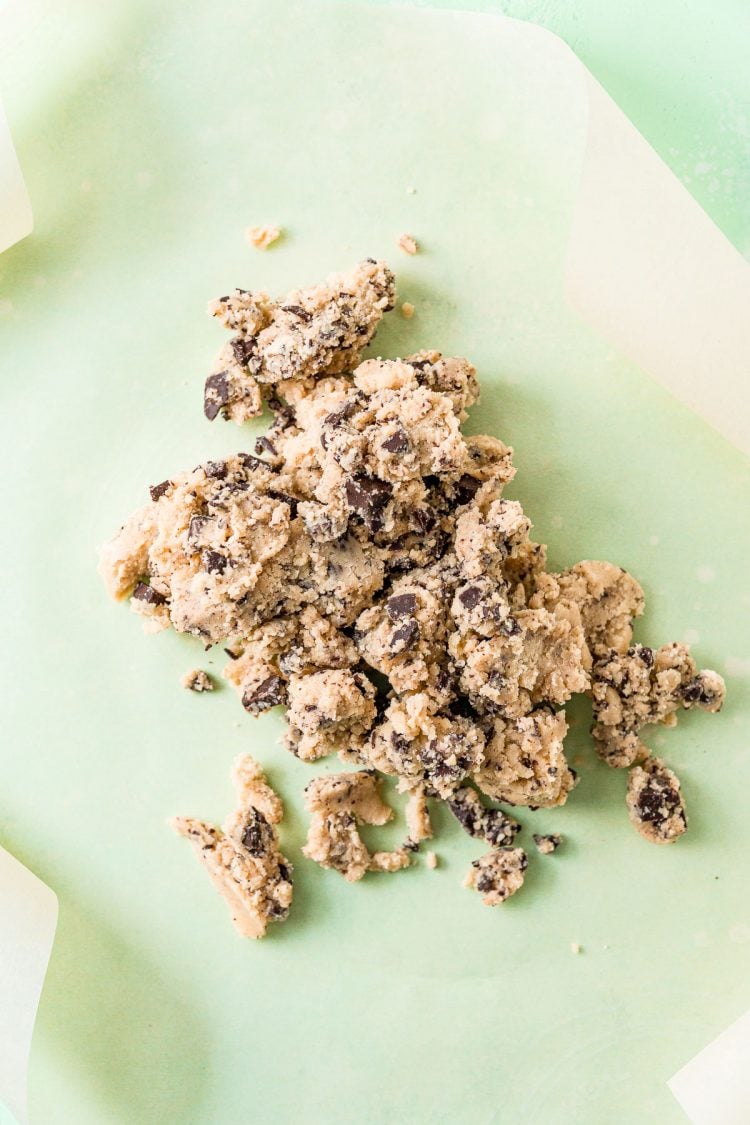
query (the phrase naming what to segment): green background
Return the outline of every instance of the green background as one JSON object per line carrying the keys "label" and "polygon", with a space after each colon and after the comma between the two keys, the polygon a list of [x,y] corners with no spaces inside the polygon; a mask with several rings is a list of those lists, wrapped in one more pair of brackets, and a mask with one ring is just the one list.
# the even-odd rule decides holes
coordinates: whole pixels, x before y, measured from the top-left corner
{"label": "green background", "polygon": [[[223,4],[102,6],[39,7],[45,18],[2,54],[3,92],[36,213],[35,235],[0,258],[3,374],[2,440],[7,463],[2,584],[6,697],[0,841],[59,893],[60,925],[39,1016],[32,1066],[32,1119],[45,1123],[444,1122],[559,1125],[683,1121],[665,1080],[749,1004],[750,920],[746,892],[748,749],[748,461],[575,320],[561,299],[562,262],[585,133],[580,89],[557,71],[521,80],[533,57],[497,68],[491,33],[358,6]],[[228,689],[200,698],[180,689],[180,674],[197,664],[217,671],[223,662],[183,636],[145,637],[125,608],[107,603],[94,573],[95,547],[145,495],[146,484],[252,439],[200,416],[200,385],[220,336],[202,312],[206,299],[234,284],[283,289],[368,254],[392,257],[403,296],[418,307],[410,324],[392,316],[377,338],[384,355],[428,345],[472,356],[485,393],[468,426],[512,441],[520,473],[509,494],[522,499],[555,565],[608,556],[635,572],[648,592],[641,640],[694,639],[699,660],[729,674],[729,703],[720,718],[693,713],[650,740],[682,777],[692,831],[675,849],[654,849],[634,835],[623,810],[625,778],[592,759],[585,703],[573,708],[569,748],[583,781],[564,810],[521,814],[526,832],[562,830],[567,844],[554,858],[532,857],[526,888],[501,910],[488,910],[459,883],[479,849],[437,811],[439,870],[415,869],[349,886],[299,856],[306,826],[299,793],[312,771],[277,748],[279,717],[250,721]],[[672,134],[683,174],[715,144],[734,173],[703,201],[739,245],[745,237],[735,191],[743,176],[739,134],[718,131],[715,73],[740,103],[743,93],[731,35],[720,67],[713,32],[732,11],[674,8],[675,30],[641,6],[638,29],[618,11],[575,5],[566,33],[598,76],[628,72],[635,109],[653,105],[650,136]],[[298,871],[293,916],[259,945],[236,939],[220,902],[185,846],[163,824],[176,811],[222,820],[230,804],[229,763],[247,747],[264,763],[288,805],[282,840]],[[282,221],[289,236],[264,257],[251,254],[240,234],[249,222]],[[669,110],[653,93],[692,65],[701,56],[706,94],[673,92]],[[416,259],[397,258],[395,235],[410,228],[425,244]],[[386,846],[400,836],[399,824],[376,835]],[[548,113],[529,120],[529,104],[540,97]]]}

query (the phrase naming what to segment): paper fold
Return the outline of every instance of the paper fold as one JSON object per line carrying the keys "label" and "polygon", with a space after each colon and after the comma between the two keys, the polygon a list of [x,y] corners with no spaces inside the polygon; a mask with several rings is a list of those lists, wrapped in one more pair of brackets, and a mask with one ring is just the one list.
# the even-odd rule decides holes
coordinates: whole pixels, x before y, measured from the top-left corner
{"label": "paper fold", "polygon": [[574,214],[566,270],[566,294],[573,308],[621,351],[745,453],[750,456],[750,267],[581,63],[588,91],[589,125],[580,189]]}
{"label": "paper fold", "polygon": [[34,1023],[51,952],[57,923],[58,905],[55,893],[6,851],[0,848],[0,1097],[22,1125],[27,1121],[27,1088],[29,1060]]}
{"label": "paper fold", "polygon": [[13,143],[2,103],[0,100],[0,253],[30,233],[33,227],[33,219],[31,205]]}

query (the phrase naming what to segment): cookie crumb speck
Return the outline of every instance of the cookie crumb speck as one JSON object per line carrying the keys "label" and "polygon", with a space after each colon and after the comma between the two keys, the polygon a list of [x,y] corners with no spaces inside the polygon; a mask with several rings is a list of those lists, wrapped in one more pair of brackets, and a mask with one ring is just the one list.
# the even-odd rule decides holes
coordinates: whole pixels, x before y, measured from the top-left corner
{"label": "cookie crumb speck", "polygon": [[204,670],[198,669],[193,669],[184,675],[181,680],[182,686],[186,689],[197,693],[201,693],[214,690],[214,684],[210,677]]}
{"label": "cookie crumb speck", "polygon": [[281,238],[282,230],[279,226],[272,224],[267,225],[247,227],[245,234],[250,245],[256,249],[265,250]]}
{"label": "cookie crumb speck", "polygon": [[539,834],[533,834],[533,840],[538,851],[542,854],[546,855],[554,853],[560,846],[563,841],[562,835],[552,834],[545,835]]}
{"label": "cookie crumb speck", "polygon": [[581,944],[577,942],[572,942],[570,947],[572,954],[578,955],[583,952],[583,948]]}
{"label": "cookie crumb speck", "polygon": [[401,315],[406,319],[411,319],[414,315],[415,311],[415,307],[412,303],[408,302],[403,302],[401,306]]}
{"label": "cookie crumb speck", "polygon": [[413,186],[408,186],[406,189],[406,193],[412,195],[416,194],[417,189]]}
{"label": "cookie crumb speck", "polygon": [[431,851],[426,853],[425,860],[427,867],[433,870],[438,866],[438,858],[435,852]]}
{"label": "cookie crumb speck", "polygon": [[411,235],[407,233],[402,233],[397,240],[397,244],[400,249],[406,253],[414,256],[418,250],[418,244],[415,238]]}

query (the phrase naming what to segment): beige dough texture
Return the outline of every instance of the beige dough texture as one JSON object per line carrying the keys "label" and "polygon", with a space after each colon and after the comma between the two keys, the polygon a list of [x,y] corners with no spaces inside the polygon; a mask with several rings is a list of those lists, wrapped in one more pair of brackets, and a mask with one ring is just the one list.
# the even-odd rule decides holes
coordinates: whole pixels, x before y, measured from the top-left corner
{"label": "beige dough texture", "polygon": [[248,753],[239,757],[235,763],[232,776],[237,794],[237,810],[228,817],[222,830],[196,818],[177,816],[170,823],[176,832],[190,840],[198,857],[219,892],[228,904],[234,926],[243,937],[262,938],[270,921],[284,921],[288,914],[293,897],[292,866],[279,850],[277,826],[284,815],[281,801],[268,784],[261,768]]}
{"label": "beige dough texture", "polygon": [[[384,314],[396,304],[394,276],[385,263],[368,258],[348,271],[274,301],[261,291],[239,290],[212,303],[210,312],[231,334],[205,384],[205,415],[241,423],[268,407],[273,418],[263,434],[243,439],[248,448],[152,485],[148,499],[101,550],[100,573],[112,597],[127,600],[148,633],[170,627],[227,650],[226,678],[251,716],[282,706],[287,722],[284,746],[305,763],[335,754],[356,772],[323,777],[307,786],[305,801],[312,818],[305,855],[355,882],[371,871],[397,871],[433,832],[429,804],[442,800],[468,835],[493,849],[474,864],[470,879],[488,904],[502,903],[522,885],[527,856],[513,843],[521,827],[506,808],[553,809],[568,801],[578,778],[566,759],[566,704],[577,693],[591,697],[595,749],[607,765],[632,770],[627,809],[639,833],[656,843],[676,839],[687,825],[678,781],[647,749],[649,726],[674,726],[679,709],[719,711],[724,698],[724,681],[712,670],[699,671],[685,644],[673,643],[654,649],[633,641],[633,623],[644,613],[644,593],[634,577],[611,562],[586,560],[560,572],[552,571],[521,504],[503,493],[515,474],[512,448],[492,435],[465,435],[462,426],[480,395],[476,372],[469,360],[424,349],[394,360],[362,355]],[[191,820],[180,822],[219,885],[228,886],[228,869],[242,874],[231,893],[256,896],[240,916],[248,933],[281,913],[274,821],[269,819],[268,851],[247,857],[237,837]],[[405,845],[397,851],[370,853],[359,834],[360,824],[381,825],[393,815],[379,794],[379,774],[392,777],[406,801]],[[540,852],[554,851],[558,836],[535,834]]]}

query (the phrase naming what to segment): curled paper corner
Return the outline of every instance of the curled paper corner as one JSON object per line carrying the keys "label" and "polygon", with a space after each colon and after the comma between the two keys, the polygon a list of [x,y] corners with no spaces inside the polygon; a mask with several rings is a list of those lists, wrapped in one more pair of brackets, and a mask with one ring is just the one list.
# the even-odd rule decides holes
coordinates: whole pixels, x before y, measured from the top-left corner
{"label": "curled paper corner", "polygon": [[5,850],[0,848],[0,1020],[0,1099],[22,1125],[28,1122],[27,1108],[28,1071],[32,1037],[38,1006],[55,936],[58,914],[58,901],[54,892]]}
{"label": "curled paper corner", "polygon": [[684,1111],[693,1125],[746,1125],[750,1120],[750,1011],[748,1011],[710,1043],[672,1077],[668,1082],[669,1089]]}
{"label": "curled paper corner", "polygon": [[2,101],[0,101],[0,253],[30,234],[33,228],[33,215],[30,201],[10,132]]}
{"label": "curled paper corner", "polygon": [[750,381],[747,377],[750,358],[750,265],[728,240],[585,67],[578,63],[585,78],[588,98],[588,130],[579,192],[574,212],[565,270],[566,298],[576,313],[744,453],[750,456]]}

